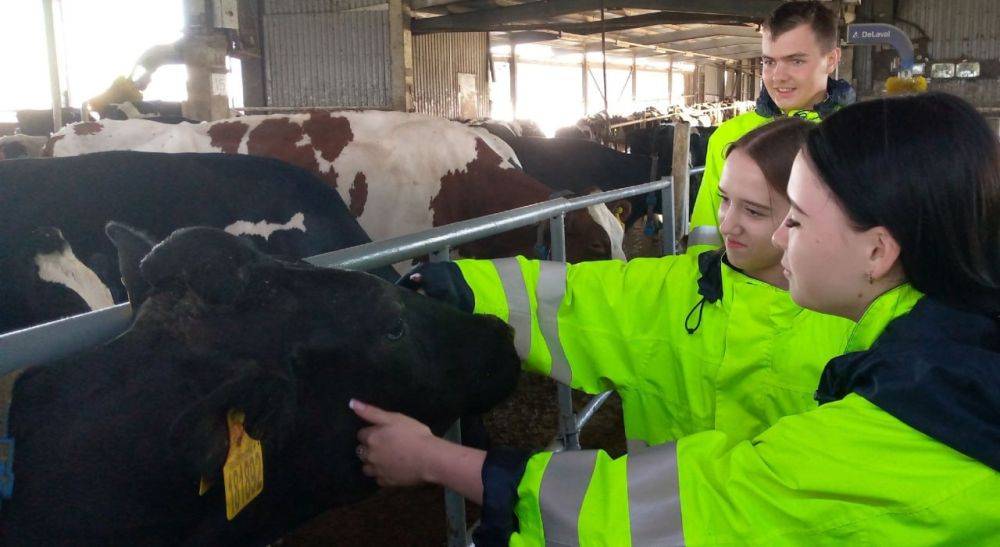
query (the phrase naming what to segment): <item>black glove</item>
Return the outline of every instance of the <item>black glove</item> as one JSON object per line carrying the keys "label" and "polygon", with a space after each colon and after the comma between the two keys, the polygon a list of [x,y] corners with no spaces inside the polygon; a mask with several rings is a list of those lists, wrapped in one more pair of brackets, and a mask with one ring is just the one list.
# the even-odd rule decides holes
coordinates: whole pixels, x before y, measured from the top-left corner
{"label": "black glove", "polygon": [[452,262],[440,262],[436,263],[421,263],[402,276],[395,284],[414,291],[423,290],[426,295],[450,305],[462,311],[469,313],[473,312],[475,304],[474,294],[466,281],[457,265]]}

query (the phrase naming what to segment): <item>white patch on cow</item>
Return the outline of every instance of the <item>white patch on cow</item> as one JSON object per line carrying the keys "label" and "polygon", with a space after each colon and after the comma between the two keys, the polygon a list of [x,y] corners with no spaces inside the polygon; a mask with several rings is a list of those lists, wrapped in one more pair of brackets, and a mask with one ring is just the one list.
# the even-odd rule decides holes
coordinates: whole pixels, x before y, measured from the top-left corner
{"label": "white patch on cow", "polygon": [[588,212],[593,220],[607,232],[611,243],[611,254],[613,259],[625,261],[626,257],[623,249],[624,229],[620,221],[610,210],[606,205],[602,204],[588,207]]}
{"label": "white patch on cow", "polygon": [[308,133],[303,133],[302,137],[293,145],[297,147],[308,146],[312,144],[311,137]]}
{"label": "white patch on cow", "polygon": [[44,281],[63,285],[77,294],[82,298],[91,310],[95,310],[111,306],[115,303],[110,292],[93,271],[77,259],[68,244],[63,251],[36,255],[34,261],[38,268],[38,277]]}
{"label": "white patch on cow", "polygon": [[265,220],[254,222],[239,220],[225,227],[224,231],[235,236],[248,235],[261,237],[266,241],[276,232],[280,231],[295,230],[301,230],[304,234],[307,230],[304,223],[305,215],[301,212],[293,215],[288,222],[281,224],[272,223]]}
{"label": "white patch on cow", "polygon": [[522,168],[514,150],[507,142],[490,132],[485,127],[471,126],[468,128],[475,132],[481,138],[504,160],[499,167],[505,169]]}
{"label": "white patch on cow", "polygon": [[350,202],[350,182],[362,171],[368,183],[369,193],[364,210],[358,221],[372,239],[376,241],[432,228],[434,213],[429,204],[441,191],[441,179],[448,174],[462,171],[477,157],[476,142],[477,134],[462,124],[440,118],[397,112],[339,112],[350,122],[353,139],[332,164],[318,158],[322,172],[328,172],[331,167],[338,173],[338,191],[346,202]]}

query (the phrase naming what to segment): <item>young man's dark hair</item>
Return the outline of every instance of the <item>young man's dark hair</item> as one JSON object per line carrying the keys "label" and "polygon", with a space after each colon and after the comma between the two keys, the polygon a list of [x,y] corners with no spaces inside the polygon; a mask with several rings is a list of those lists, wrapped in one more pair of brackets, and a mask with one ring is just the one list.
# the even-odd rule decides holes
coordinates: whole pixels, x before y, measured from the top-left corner
{"label": "young man's dark hair", "polygon": [[815,36],[820,47],[826,52],[837,46],[838,30],[837,16],[831,10],[820,2],[813,0],[807,1],[793,1],[785,3],[776,8],[762,23],[762,29],[771,34],[772,39],[803,24],[808,24]]}

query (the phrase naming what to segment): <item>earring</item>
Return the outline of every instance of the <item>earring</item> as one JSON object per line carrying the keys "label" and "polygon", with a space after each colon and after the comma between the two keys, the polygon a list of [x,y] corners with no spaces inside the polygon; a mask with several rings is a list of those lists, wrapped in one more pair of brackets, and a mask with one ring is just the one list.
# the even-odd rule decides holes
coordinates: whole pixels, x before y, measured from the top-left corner
{"label": "earring", "polygon": [[873,276],[872,272],[868,272],[867,275],[868,282],[870,285],[873,284],[874,280],[873,281]]}

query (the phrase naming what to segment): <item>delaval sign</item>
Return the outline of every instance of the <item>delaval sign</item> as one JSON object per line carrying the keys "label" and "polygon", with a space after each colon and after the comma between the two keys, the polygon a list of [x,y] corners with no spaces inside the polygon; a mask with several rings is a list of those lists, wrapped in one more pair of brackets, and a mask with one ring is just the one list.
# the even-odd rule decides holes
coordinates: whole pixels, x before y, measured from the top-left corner
{"label": "delaval sign", "polygon": [[908,71],[912,69],[914,62],[913,46],[908,36],[902,29],[888,24],[866,23],[864,24],[852,24],[847,26],[847,43],[854,45],[866,45],[889,44],[900,54],[900,70]]}

